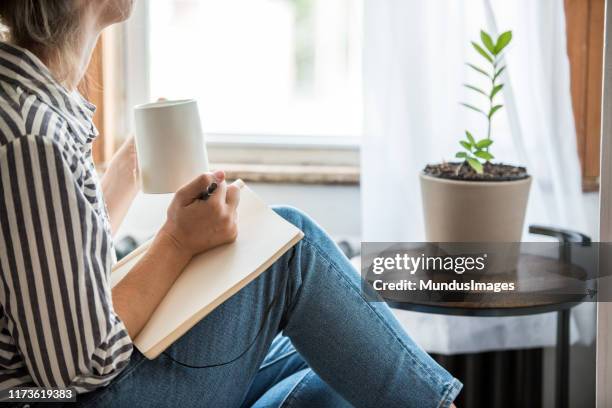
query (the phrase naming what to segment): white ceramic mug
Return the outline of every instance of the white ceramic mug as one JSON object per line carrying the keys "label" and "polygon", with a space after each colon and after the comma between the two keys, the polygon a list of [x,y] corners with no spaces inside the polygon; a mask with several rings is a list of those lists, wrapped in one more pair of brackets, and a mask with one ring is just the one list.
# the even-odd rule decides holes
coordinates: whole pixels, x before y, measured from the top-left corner
{"label": "white ceramic mug", "polygon": [[208,161],[204,138],[197,104],[195,100],[167,100],[135,106],[136,145],[142,183],[142,189],[144,193],[170,193],[175,192],[182,186],[200,174],[209,170]]}

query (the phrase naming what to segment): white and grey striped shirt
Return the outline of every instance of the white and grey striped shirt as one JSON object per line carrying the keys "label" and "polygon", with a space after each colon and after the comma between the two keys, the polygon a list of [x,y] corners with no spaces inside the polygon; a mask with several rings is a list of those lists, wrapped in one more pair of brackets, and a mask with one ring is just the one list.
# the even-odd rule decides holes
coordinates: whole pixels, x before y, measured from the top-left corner
{"label": "white and grey striped shirt", "polygon": [[70,92],[54,80],[49,71],[36,56],[26,50],[0,42],[0,379],[0,390],[20,385],[59,387],[73,386],[80,392],[87,392],[107,384],[128,364],[132,349],[132,343],[122,322],[113,310],[109,273],[115,259],[107,213],[91,155],[91,142],[97,134],[91,118],[96,108],[75,92]]}

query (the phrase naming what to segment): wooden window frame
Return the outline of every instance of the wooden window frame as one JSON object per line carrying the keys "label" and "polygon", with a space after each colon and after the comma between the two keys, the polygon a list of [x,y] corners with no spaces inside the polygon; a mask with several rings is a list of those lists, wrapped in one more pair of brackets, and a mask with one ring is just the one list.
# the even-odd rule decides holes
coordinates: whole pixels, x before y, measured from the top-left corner
{"label": "wooden window frame", "polygon": [[110,136],[106,137],[105,121],[104,84],[104,36],[100,36],[92,55],[91,60],[83,80],[79,86],[80,92],[91,102],[96,106],[96,111],[94,117],[94,123],[100,135],[93,141],[92,151],[94,162],[98,165],[103,168],[111,158],[114,151],[114,138]]}
{"label": "wooden window frame", "polygon": [[571,71],[571,90],[576,128],[578,152],[580,156],[584,191],[599,191],[601,138],[601,110],[603,71],[603,57],[605,14],[605,0],[565,0],[567,36],[567,48]]}

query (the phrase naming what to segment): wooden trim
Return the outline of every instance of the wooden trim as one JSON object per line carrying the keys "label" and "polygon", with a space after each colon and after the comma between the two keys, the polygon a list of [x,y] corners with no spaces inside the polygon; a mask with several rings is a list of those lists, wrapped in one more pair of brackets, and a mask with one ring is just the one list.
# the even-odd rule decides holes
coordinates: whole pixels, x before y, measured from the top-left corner
{"label": "wooden trim", "polygon": [[600,188],[600,181],[599,177],[595,177],[583,176],[582,180],[582,184],[583,192],[598,192]]}
{"label": "wooden trim", "polygon": [[584,174],[584,178],[598,178],[600,174],[600,167],[602,102],[603,70],[604,30],[605,22],[604,12],[605,10],[605,0],[590,0],[589,37],[589,41],[588,46],[589,54],[586,102],[587,106],[586,117],[585,155],[583,160]]}
{"label": "wooden trim", "polygon": [[310,184],[337,185],[358,185],[360,180],[360,172],[359,167],[351,166],[324,166],[302,165],[280,165],[216,163],[211,165],[212,168],[224,170],[228,179],[241,179],[248,182],[273,183]]}
{"label": "wooden trim", "polygon": [[98,165],[104,165],[112,156],[114,145],[112,137],[106,137],[105,132],[104,80],[103,57],[104,41],[104,37],[101,35],[95,48],[89,65],[83,80],[79,87],[80,92],[91,102],[97,107],[94,117],[94,123],[100,134],[92,144],[94,162]]}
{"label": "wooden trim", "polygon": [[576,128],[578,152],[580,157],[583,180],[583,188],[587,191],[593,191],[598,189],[600,161],[601,102],[603,59],[604,14],[605,0],[565,0],[567,35],[567,46],[571,69],[571,89]]}
{"label": "wooden trim", "polygon": [[578,150],[581,158],[583,157],[585,145],[585,124],[586,100],[586,88],[588,65],[588,42],[587,27],[589,15],[588,1],[580,0],[565,0],[567,36],[567,48],[571,71],[571,85],[572,103],[574,111]]}

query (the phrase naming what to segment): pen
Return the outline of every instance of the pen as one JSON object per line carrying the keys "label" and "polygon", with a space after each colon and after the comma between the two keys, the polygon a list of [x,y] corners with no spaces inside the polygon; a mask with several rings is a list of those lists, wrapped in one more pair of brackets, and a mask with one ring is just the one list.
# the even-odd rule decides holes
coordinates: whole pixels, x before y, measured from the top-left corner
{"label": "pen", "polygon": [[216,182],[212,182],[202,194],[201,193],[200,199],[205,201],[209,199],[210,197],[214,192],[217,188],[218,186]]}

